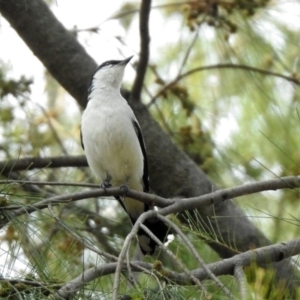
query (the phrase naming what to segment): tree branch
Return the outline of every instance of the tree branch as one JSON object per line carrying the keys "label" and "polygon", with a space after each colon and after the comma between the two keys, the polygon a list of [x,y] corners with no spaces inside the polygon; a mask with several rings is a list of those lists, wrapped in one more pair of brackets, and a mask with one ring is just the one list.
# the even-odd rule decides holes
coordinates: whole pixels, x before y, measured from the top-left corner
{"label": "tree branch", "polygon": [[180,229],[177,225],[172,222],[167,218],[158,214],[157,217],[165,223],[171,228],[172,228],[174,232],[178,234],[181,238],[186,246],[191,252],[195,257],[199,264],[207,273],[209,277],[210,278],[214,281],[219,288],[223,290],[225,295],[229,297],[229,299],[234,299],[234,297],[232,294],[225,286],[209,269],[206,265],[205,261],[202,259],[195,248],[187,237]]}
{"label": "tree branch", "polygon": [[[12,1],[8,0],[2,0],[0,3],[0,9],[1,13],[9,22],[28,46],[44,65],[55,79],[78,101],[80,105],[84,108],[86,104],[87,92],[87,88],[89,84],[90,78],[97,66],[94,60],[90,57],[82,46],[78,42],[73,34],[64,28],[64,26],[57,20],[44,1],[36,0],[25,1],[23,0]],[[81,76],[77,76],[74,74],[81,74]]]}
{"label": "tree branch", "polygon": [[147,68],[149,57],[149,45],[150,41],[149,28],[149,17],[151,9],[151,0],[143,0],[141,3],[140,15],[139,19],[140,39],[140,53],[139,64],[138,62],[136,77],[132,88],[130,97],[135,101],[140,100],[143,84]]}
{"label": "tree branch", "polygon": [[161,215],[168,215],[175,212],[182,212],[186,210],[191,210],[211,205],[217,205],[222,203],[225,201],[239,197],[265,191],[276,190],[285,188],[294,189],[300,187],[300,176],[290,176],[258,182],[250,183],[235,187],[219,190],[202,196],[191,198],[185,199],[181,199],[168,207],[164,208],[159,211]]}
{"label": "tree branch", "polygon": [[[296,239],[290,241],[260,248],[254,250],[250,250],[244,253],[236,255],[231,258],[212,263],[206,265],[209,270],[216,276],[227,275],[233,275],[236,266],[241,266],[246,267],[253,263],[264,266],[287,259],[300,253],[300,239]],[[69,299],[68,297],[75,294],[79,289],[93,280],[100,277],[112,274],[115,274],[118,264],[117,262],[113,263],[104,264],[89,269],[62,287],[57,293],[61,298],[55,298],[58,299]],[[190,276],[184,273],[179,273],[166,269],[165,268],[163,273],[168,275],[164,278],[172,282],[181,285],[186,285],[195,284]],[[130,262],[130,266],[134,272],[140,272],[139,266],[155,273],[154,265],[139,261]],[[200,282],[208,279],[209,275],[204,268],[198,268],[190,271]],[[126,264],[123,264],[121,270],[124,273],[127,269]]]}
{"label": "tree branch", "polygon": [[164,86],[156,95],[152,97],[151,101],[148,103],[147,107],[151,106],[161,95],[165,94],[167,90],[168,90],[178,83],[181,80],[193,74],[198,72],[216,69],[220,70],[223,69],[236,69],[258,73],[263,75],[267,75],[281,78],[293,83],[297,85],[300,85],[300,80],[297,78],[292,76],[288,76],[283,74],[259,68],[246,65],[227,63],[223,64],[218,64],[206,66],[198,67],[188,71],[187,72],[177,76],[176,78]]}
{"label": "tree branch", "polygon": [[20,158],[20,159],[5,161],[0,161],[0,174],[4,173],[6,174],[12,171],[16,171],[36,169],[49,168],[73,167],[86,167],[88,166],[86,158],[83,154],[80,156],[68,156],[46,157],[44,158],[38,157]]}
{"label": "tree branch", "polygon": [[234,267],[234,276],[237,282],[238,287],[240,294],[240,298],[243,299],[247,299],[247,295],[249,295],[249,291],[247,289],[247,279],[242,265],[238,264],[237,263]]}
{"label": "tree branch", "polygon": [[84,183],[64,182],[60,182],[56,181],[52,182],[53,181],[47,181],[27,180],[20,180],[18,179],[14,180],[8,179],[6,180],[0,180],[0,185],[15,184],[21,184],[19,185],[28,184],[40,186],[38,185],[61,186],[68,186],[83,187],[98,188],[100,184]]}
{"label": "tree branch", "polygon": [[[300,176],[290,176],[269,180],[241,185],[236,187],[224,189],[197,197],[182,199],[168,199],[152,194],[131,190],[126,191],[126,196],[132,198],[147,204],[153,204],[159,207],[164,207],[158,211],[158,213],[165,216],[173,213],[177,213],[189,210],[202,208],[208,206],[217,205],[224,202],[238,197],[260,192],[288,188],[292,189],[300,187]],[[107,196],[122,197],[124,194],[123,189],[117,188],[95,189],[47,198],[34,204],[26,206],[19,206],[13,205],[1,207],[1,211],[12,211],[9,218],[1,218],[0,228],[8,223],[10,219],[27,213],[31,213],[37,210],[44,209],[51,203],[52,205],[96,197]],[[20,181],[16,180],[16,184]]]}

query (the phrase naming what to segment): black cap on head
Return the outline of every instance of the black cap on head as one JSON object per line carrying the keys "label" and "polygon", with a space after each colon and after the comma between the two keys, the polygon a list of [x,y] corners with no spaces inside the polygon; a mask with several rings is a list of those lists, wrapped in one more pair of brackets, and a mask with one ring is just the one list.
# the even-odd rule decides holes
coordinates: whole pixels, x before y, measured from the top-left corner
{"label": "black cap on head", "polygon": [[131,60],[133,56],[131,56],[121,61],[120,62],[119,64],[121,65],[125,65]]}
{"label": "black cap on head", "polygon": [[121,65],[125,65],[131,60],[133,56],[131,56],[123,60],[110,60],[102,63],[97,69],[98,70],[104,67],[108,66]]}

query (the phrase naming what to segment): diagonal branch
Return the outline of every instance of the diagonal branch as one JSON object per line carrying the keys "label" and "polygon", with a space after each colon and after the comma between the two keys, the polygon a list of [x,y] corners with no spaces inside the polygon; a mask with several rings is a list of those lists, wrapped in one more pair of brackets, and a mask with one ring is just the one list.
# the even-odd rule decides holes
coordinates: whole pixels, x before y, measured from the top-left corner
{"label": "diagonal branch", "polygon": [[225,286],[207,267],[205,262],[199,254],[195,248],[185,234],[181,231],[179,227],[167,218],[163,216],[159,215],[157,217],[165,223],[175,232],[180,236],[184,243],[191,252],[195,257],[199,264],[207,273],[208,275],[219,287],[221,289],[224,291],[225,295],[229,297],[229,299],[234,299],[233,295],[231,293]]}
{"label": "diagonal branch", "polygon": [[69,182],[47,181],[27,180],[23,180],[15,179],[17,180],[8,179],[6,180],[0,180],[0,185],[15,184],[21,184],[19,185],[28,184],[39,186],[41,185],[42,186],[46,185],[51,186],[68,186],[83,187],[98,188],[100,184],[82,183]]}
{"label": "diagonal branch", "polygon": [[162,88],[157,94],[153,96],[150,102],[147,106],[151,106],[157,99],[159,97],[166,93],[166,91],[173,87],[175,85],[181,80],[195,73],[209,70],[218,69],[220,70],[225,69],[236,69],[253,72],[258,73],[263,75],[267,75],[284,79],[288,81],[297,85],[300,85],[300,81],[297,77],[285,75],[280,73],[267,70],[247,65],[227,63],[223,64],[218,64],[199,67],[195,68],[177,76],[176,78]]}
{"label": "diagonal branch", "polygon": [[[68,31],[56,18],[45,1],[35,0],[26,1],[22,0],[13,1],[5,0],[0,0],[0,12],[7,20],[37,57],[41,61],[51,74],[73,97],[77,99],[82,108],[86,106],[87,90],[91,74],[95,71],[97,65],[93,59],[89,56],[84,48],[76,39],[75,35]],[[80,73],[80,77],[75,75]]]}

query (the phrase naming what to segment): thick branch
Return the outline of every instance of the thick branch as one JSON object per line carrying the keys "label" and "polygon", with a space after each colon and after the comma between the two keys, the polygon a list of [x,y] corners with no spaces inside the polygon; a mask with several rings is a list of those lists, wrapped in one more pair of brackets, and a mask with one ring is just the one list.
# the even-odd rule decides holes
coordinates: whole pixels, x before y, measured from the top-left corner
{"label": "thick branch", "polygon": [[[216,205],[234,198],[260,192],[287,188],[292,189],[300,187],[300,176],[290,176],[258,182],[250,183],[235,187],[219,190],[202,196],[183,199],[168,199],[152,194],[130,190],[126,191],[127,196],[147,204],[153,204],[159,207],[164,207],[157,212],[162,215],[176,214],[187,210],[191,210],[207,206]],[[14,210],[15,216],[18,216],[25,213],[31,213],[37,210],[46,208],[50,203],[53,205],[66,202],[67,201],[74,201],[91,198],[105,196],[110,196],[119,197],[123,196],[123,191],[117,187],[116,188],[96,189],[47,198],[34,204],[22,207],[14,205],[5,207],[2,207],[2,210]],[[7,184],[12,183],[42,185],[68,185],[67,183],[48,182],[13,180],[1,180],[0,184]],[[96,187],[96,185],[87,184],[86,186]],[[73,186],[75,184],[71,183],[69,185]]]}
{"label": "thick branch", "polygon": [[173,80],[167,84],[153,97],[148,105],[149,106],[153,104],[161,95],[165,94],[167,90],[168,90],[178,83],[181,80],[195,73],[209,70],[218,69],[216,70],[229,69],[236,69],[258,73],[264,75],[272,76],[284,79],[289,82],[293,83],[297,85],[300,85],[300,81],[298,78],[291,75],[290,76],[264,69],[247,65],[227,63],[223,64],[218,64],[198,67],[188,71],[185,73],[179,75]]}
{"label": "thick branch", "polygon": [[[86,104],[87,89],[91,75],[97,66],[93,59],[87,54],[85,50],[77,41],[75,36],[70,32],[60,23],[49,9],[46,2],[37,0],[19,0],[15,1],[5,0],[0,0],[0,12],[9,22],[32,51],[44,65],[52,75],[79,103],[84,108]],[[76,74],[82,74],[77,77]]]}

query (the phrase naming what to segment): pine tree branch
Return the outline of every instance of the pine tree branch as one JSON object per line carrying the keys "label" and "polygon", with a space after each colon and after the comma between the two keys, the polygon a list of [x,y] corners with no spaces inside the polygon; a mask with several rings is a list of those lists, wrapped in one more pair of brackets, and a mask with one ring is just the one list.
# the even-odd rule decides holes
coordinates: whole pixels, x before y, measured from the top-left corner
{"label": "pine tree branch", "polygon": [[294,76],[290,75],[290,76],[264,69],[247,65],[227,63],[222,64],[218,64],[199,67],[190,70],[182,74],[180,74],[173,80],[164,86],[157,94],[153,96],[151,100],[146,107],[150,107],[158,98],[164,94],[181,80],[195,73],[204,71],[218,69],[216,70],[229,69],[236,69],[253,72],[261,74],[280,78],[284,79],[289,82],[293,83],[300,86],[300,79]]}
{"label": "pine tree branch", "polygon": [[[238,197],[265,191],[284,189],[285,188],[294,189],[300,187],[300,176],[289,176],[258,182],[250,183],[235,187],[216,191],[202,196],[182,199],[168,199],[152,194],[131,190],[126,191],[127,196],[147,204],[153,204],[161,208],[158,213],[165,216],[174,213],[184,212],[183,211],[196,209],[219,204]],[[9,218],[2,218],[0,224],[0,228],[8,223],[10,219],[39,210],[46,208],[49,204],[54,205],[96,197],[109,196],[119,197],[124,195],[123,190],[117,187],[116,188],[96,189],[51,197],[27,206],[19,206],[13,205],[1,207],[2,212],[11,210]],[[20,181],[16,180],[16,184]]]}
{"label": "pine tree branch", "polygon": [[0,161],[0,174],[7,174],[12,171],[20,171],[36,169],[50,168],[73,167],[86,167],[88,166],[86,158],[83,154],[79,156],[67,156],[47,157],[41,158],[43,157],[34,157],[22,158],[14,160],[4,161]]}

